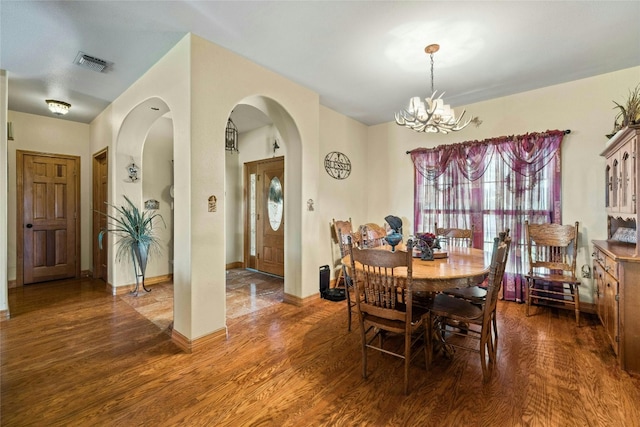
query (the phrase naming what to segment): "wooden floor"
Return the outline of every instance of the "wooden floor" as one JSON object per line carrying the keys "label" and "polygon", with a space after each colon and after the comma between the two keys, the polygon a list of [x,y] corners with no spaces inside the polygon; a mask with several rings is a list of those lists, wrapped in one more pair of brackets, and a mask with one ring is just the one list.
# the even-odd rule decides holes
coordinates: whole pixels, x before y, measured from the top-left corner
{"label": "wooden floor", "polygon": [[[401,361],[385,355],[371,354],[369,379],[361,378],[360,336],[354,321],[354,332],[347,333],[345,304],[320,299],[303,308],[282,303],[266,304],[236,317],[228,317],[229,339],[201,347],[193,354],[182,353],[171,341],[161,323],[154,323],[123,298],[106,294],[103,282],[86,279],[10,289],[11,318],[1,323],[0,339],[1,375],[0,425],[7,426],[51,425],[114,426],[251,426],[640,426],[640,381],[617,368],[600,324],[586,315],[582,327],[577,328],[572,312],[539,307],[526,319],[523,305],[499,302],[500,339],[497,372],[484,384],[477,354],[457,352],[451,360],[437,357],[428,372],[419,358],[411,370],[410,395],[406,397],[402,393]],[[260,295],[259,285],[252,293]]]}

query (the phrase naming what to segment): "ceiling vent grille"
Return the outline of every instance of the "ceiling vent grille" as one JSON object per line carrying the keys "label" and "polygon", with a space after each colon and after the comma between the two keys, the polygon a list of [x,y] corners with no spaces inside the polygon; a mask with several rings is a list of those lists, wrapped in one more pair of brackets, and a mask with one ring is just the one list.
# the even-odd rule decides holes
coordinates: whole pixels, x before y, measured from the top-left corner
{"label": "ceiling vent grille", "polygon": [[74,63],[85,68],[98,72],[102,72],[109,64],[107,61],[88,55],[82,52],[78,52],[78,54],[75,59]]}

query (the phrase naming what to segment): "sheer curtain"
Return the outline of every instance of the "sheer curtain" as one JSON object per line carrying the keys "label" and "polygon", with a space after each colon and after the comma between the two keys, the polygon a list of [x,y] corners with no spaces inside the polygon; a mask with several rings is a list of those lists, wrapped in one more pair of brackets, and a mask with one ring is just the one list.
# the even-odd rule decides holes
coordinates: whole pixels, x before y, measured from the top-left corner
{"label": "sheer curtain", "polygon": [[556,130],[547,132],[505,137],[441,146],[431,149],[418,149],[411,151],[415,172],[414,216],[415,232],[433,231],[434,221],[445,227],[470,228],[471,224],[475,225],[474,247],[491,250],[493,237],[497,236],[498,232],[508,228],[513,241],[504,283],[504,298],[510,300],[525,301],[525,282],[522,276],[527,268],[526,249],[524,239],[524,220],[536,223],[547,222],[560,223],[561,160],[560,147],[565,132]]}

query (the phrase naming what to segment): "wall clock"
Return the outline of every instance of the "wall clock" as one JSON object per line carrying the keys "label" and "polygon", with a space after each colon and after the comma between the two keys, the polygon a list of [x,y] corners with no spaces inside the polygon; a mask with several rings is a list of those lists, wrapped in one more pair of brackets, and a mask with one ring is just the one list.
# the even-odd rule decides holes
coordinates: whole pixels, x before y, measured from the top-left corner
{"label": "wall clock", "polygon": [[324,164],[326,172],[332,177],[339,180],[346,179],[350,175],[351,169],[351,163],[349,159],[345,154],[336,151],[328,153],[325,157]]}

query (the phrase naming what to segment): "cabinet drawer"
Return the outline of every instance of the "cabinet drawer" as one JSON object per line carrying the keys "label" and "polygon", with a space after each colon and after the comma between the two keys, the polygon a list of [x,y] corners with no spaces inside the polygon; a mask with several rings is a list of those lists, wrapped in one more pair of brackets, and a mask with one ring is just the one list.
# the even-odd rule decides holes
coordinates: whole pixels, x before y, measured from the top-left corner
{"label": "cabinet drawer", "polygon": [[618,263],[598,248],[596,247],[593,254],[594,260],[596,262],[600,265],[605,272],[611,276],[617,281],[619,276],[618,273]]}
{"label": "cabinet drawer", "polygon": [[609,274],[617,281],[618,279],[618,263],[609,257],[605,256],[605,261],[604,270]]}

